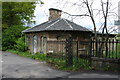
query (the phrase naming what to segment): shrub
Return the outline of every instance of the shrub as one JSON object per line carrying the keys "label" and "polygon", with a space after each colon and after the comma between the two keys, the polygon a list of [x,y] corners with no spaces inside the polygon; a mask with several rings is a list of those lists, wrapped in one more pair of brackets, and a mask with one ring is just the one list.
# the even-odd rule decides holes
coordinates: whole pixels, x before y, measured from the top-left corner
{"label": "shrub", "polygon": [[2,50],[13,49],[15,49],[15,46],[13,46],[17,44],[16,43],[15,41],[19,39],[21,36],[21,31],[22,31],[28,28],[29,27],[26,27],[18,25],[14,25],[2,31],[2,37],[3,35],[2,40]]}
{"label": "shrub", "polygon": [[16,50],[23,52],[27,50],[27,46],[25,44],[25,37],[20,37],[16,42],[16,46],[15,44]]}

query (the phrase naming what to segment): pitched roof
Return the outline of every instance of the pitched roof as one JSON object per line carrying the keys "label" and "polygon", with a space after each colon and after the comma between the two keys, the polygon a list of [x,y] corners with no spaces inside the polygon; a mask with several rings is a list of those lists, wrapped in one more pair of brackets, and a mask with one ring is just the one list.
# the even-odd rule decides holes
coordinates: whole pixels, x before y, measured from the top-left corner
{"label": "pitched roof", "polygon": [[90,32],[92,31],[88,29],[79,25],[68,20],[66,19],[60,18],[52,21],[48,21],[34,27],[27,29],[21,32],[25,33],[28,32],[33,32],[46,31],[86,31]]}

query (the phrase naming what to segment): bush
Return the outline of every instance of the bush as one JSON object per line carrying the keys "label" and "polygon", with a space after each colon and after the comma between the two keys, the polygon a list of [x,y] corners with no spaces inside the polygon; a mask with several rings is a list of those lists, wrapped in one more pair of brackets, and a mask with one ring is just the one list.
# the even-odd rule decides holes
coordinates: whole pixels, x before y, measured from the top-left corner
{"label": "bush", "polygon": [[23,52],[27,50],[27,46],[25,44],[25,37],[20,37],[16,42],[16,46],[15,44],[16,50]]}
{"label": "bush", "polygon": [[27,27],[19,25],[14,25],[2,31],[2,50],[4,50],[4,51],[8,49],[14,49],[17,48],[13,45],[16,45],[16,41],[21,37],[21,31],[25,30],[26,29],[30,27]]}

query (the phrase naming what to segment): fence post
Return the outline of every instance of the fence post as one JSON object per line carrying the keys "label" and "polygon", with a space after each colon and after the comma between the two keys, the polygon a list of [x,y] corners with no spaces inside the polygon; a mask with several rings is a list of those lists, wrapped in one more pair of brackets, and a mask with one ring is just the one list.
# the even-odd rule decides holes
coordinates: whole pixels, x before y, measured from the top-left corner
{"label": "fence post", "polygon": [[106,53],[105,58],[109,57],[108,56],[108,40],[106,38]]}
{"label": "fence post", "polygon": [[95,39],[95,41],[96,53],[97,57],[101,56],[98,54],[98,39]]}
{"label": "fence post", "polygon": [[66,66],[71,66],[73,63],[73,55],[72,46],[72,42],[73,42],[71,37],[70,36],[67,40],[66,38]]}
{"label": "fence post", "polygon": [[99,38],[98,42],[99,46],[98,50],[99,48],[98,55],[99,53],[99,57],[101,52],[100,51],[101,49],[100,44],[101,40]]}
{"label": "fence post", "polygon": [[78,56],[79,58],[78,53],[78,39],[77,42],[77,63],[78,61]]}
{"label": "fence post", "polygon": [[91,60],[92,54],[92,40],[91,38],[90,43],[89,48],[90,46],[89,51],[90,59],[89,57],[90,63],[90,67],[92,64],[92,58]]}
{"label": "fence post", "polygon": [[114,58],[114,38],[112,41],[112,58]]}
{"label": "fence post", "polygon": [[118,48],[118,40],[116,40],[116,58],[117,60],[117,55],[118,53],[117,54],[118,50],[117,52]]}

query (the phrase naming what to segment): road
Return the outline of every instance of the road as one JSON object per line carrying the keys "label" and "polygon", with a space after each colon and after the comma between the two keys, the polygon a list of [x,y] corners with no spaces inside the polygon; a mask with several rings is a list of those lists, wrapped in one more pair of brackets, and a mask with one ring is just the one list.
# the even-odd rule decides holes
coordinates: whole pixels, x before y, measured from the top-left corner
{"label": "road", "polygon": [[57,70],[54,69],[49,66],[44,62],[42,62],[27,58],[19,56],[18,55],[7,52],[4,52],[0,51],[0,56],[2,53],[2,78],[118,78],[118,74],[114,72],[109,72],[91,71],[75,72],[69,72]]}

